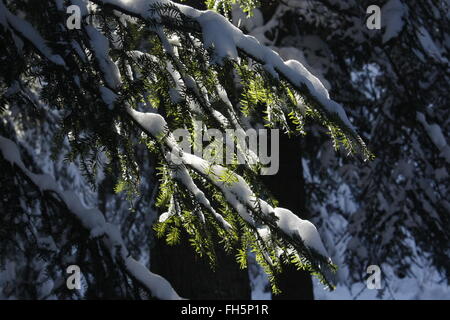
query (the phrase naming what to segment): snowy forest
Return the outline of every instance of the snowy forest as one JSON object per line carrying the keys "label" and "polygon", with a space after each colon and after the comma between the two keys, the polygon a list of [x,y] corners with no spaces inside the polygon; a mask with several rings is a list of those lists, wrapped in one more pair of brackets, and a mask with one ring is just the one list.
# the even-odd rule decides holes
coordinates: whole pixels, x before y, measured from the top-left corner
{"label": "snowy forest", "polygon": [[384,299],[389,300],[450,299],[450,0],[176,0],[0,0],[0,300],[88,299],[235,300]]}

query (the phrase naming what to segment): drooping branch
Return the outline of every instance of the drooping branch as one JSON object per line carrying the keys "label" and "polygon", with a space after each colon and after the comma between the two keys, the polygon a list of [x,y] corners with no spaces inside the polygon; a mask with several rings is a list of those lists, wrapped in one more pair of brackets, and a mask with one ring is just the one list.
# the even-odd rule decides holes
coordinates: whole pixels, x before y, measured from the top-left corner
{"label": "drooping branch", "polygon": [[[191,154],[183,153],[167,129],[167,124],[164,118],[158,114],[137,112],[120,99],[115,92],[118,81],[112,81],[112,78],[119,79],[117,68],[109,57],[106,39],[103,35],[92,27],[86,26],[91,45],[90,49],[102,75],[106,87],[100,87],[98,94],[107,106],[114,105],[124,109],[129,115],[147,134],[160,142],[162,148],[166,150],[164,154],[170,164],[174,157],[182,161],[182,167],[174,171],[174,175],[194,197],[199,204],[206,208],[225,229],[229,228],[228,223],[214,209],[205,195],[189,176],[188,169],[200,175],[223,194],[227,202],[250,227],[264,240],[270,239],[272,235],[285,241],[296,253],[306,257],[315,271],[321,273],[328,285],[332,286],[327,278],[326,270],[330,261],[316,229],[309,221],[301,219],[287,209],[274,208],[265,201],[257,197],[242,176],[233,174],[237,182],[229,185],[216,179],[217,176],[221,176],[227,169],[210,163]],[[330,111],[354,133],[342,107],[329,99],[328,94],[322,84],[297,62],[293,61],[283,62],[279,56],[268,48],[261,45],[252,37],[246,36],[219,15],[212,12],[202,12],[180,6],[180,11],[191,19],[195,19],[202,28],[205,47],[213,46],[216,57],[238,59],[237,52],[242,52],[258,61],[275,78],[281,76],[289,80],[291,84],[299,89],[306,89],[305,94],[324,107]],[[218,39],[211,39],[211,30],[223,31]],[[136,13],[131,15],[143,19],[159,19],[151,15],[144,17]],[[43,59],[52,61],[40,48],[36,48]],[[201,97],[197,87],[193,83],[191,89]],[[115,6],[127,15],[131,12],[127,9]],[[186,74],[183,79],[188,86],[190,80]],[[220,97],[226,102],[227,98],[224,94]],[[171,51],[170,47],[166,45],[166,51]],[[157,3],[149,0],[148,5]],[[149,15],[154,11],[148,9]],[[316,258],[324,264],[317,263]],[[129,264],[135,265],[130,259]],[[22,34],[25,38],[30,35]],[[160,140],[161,135],[166,137]],[[284,252],[289,255],[293,252]]]}
{"label": "drooping branch", "polygon": [[[228,226],[225,220],[210,207],[209,202],[190,177],[187,168],[199,174],[211,184],[218,188],[230,205],[247,224],[264,240],[270,239],[272,234],[287,241],[299,253],[307,258],[316,271],[322,275],[325,282],[329,287],[333,288],[330,270],[328,265],[331,261],[315,226],[307,220],[303,220],[289,210],[282,208],[274,208],[265,201],[255,196],[251,188],[240,175],[233,173],[234,181],[229,183],[216,179],[226,173],[226,168],[209,162],[194,155],[182,151],[171,134],[167,129],[167,124],[162,116],[154,113],[141,113],[127,106],[128,113],[143,131],[159,141],[165,150],[165,157],[169,165],[178,164],[174,172],[179,181],[185,186],[187,190],[197,198],[199,202],[206,206],[227,230]],[[315,263],[316,258],[326,263]],[[262,225],[257,221],[263,221]]]}
{"label": "drooping branch", "polygon": [[20,152],[16,144],[10,140],[0,136],[0,150],[3,158],[9,162],[18,170],[23,173],[34,186],[43,194],[45,193],[54,196],[55,200],[67,208],[81,223],[84,228],[90,232],[91,237],[96,238],[101,238],[102,243],[107,249],[111,255],[112,259],[122,267],[129,276],[137,281],[152,295],[159,299],[181,299],[167,280],[151,272],[143,265],[131,257],[125,245],[119,230],[115,225],[107,222],[101,212],[96,208],[86,208],[76,194],[72,191],[63,191],[52,177],[47,174],[35,174],[28,170],[21,159]]}
{"label": "drooping branch", "polygon": [[213,48],[216,57],[214,62],[221,63],[222,59],[227,58],[237,60],[240,52],[260,63],[268,73],[277,79],[281,78],[285,79],[295,88],[301,92],[309,103],[319,110],[331,121],[338,122],[346,134],[353,140],[355,149],[363,151],[365,157],[368,156],[365,144],[356,132],[341,105],[330,99],[329,94],[321,82],[300,63],[294,60],[285,61],[273,50],[261,44],[252,36],[246,35],[222,16],[212,11],[203,11],[167,0],[144,0],[134,1],[112,0],[90,0],[98,5],[108,5],[119,11],[142,20],[154,23],[164,24],[164,18],[155,8],[162,6],[169,6],[178,10],[180,14],[185,16],[189,24],[184,26],[182,24],[185,20],[181,19],[181,26],[189,30],[193,21],[198,25],[203,37],[204,48]]}

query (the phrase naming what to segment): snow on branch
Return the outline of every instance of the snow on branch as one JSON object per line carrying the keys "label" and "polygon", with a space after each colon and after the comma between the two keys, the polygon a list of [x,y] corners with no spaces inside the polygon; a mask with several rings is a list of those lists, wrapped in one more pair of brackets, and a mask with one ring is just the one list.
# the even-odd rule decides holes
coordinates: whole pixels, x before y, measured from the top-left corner
{"label": "snow on branch", "polygon": [[[173,7],[186,17],[197,23],[201,27],[204,48],[213,48],[218,63],[224,58],[237,59],[239,51],[251,57],[263,65],[266,71],[276,78],[283,77],[300,91],[304,92],[305,98],[319,108],[331,120],[337,120],[364,151],[366,146],[360,137],[359,137],[341,105],[330,99],[328,92],[321,82],[304,67],[300,62],[293,60],[285,61],[275,52],[269,48],[259,43],[257,39],[250,35],[246,35],[222,16],[212,11],[202,11],[167,0],[89,0],[100,5],[109,5],[125,14],[151,22],[161,21],[162,17],[158,15],[157,11],[150,8],[164,5]],[[4,4],[0,1],[0,23],[17,35],[33,44],[42,55],[55,64],[65,66],[65,62],[61,56],[53,53],[37,30],[28,22],[10,13]],[[86,31],[90,39],[92,49],[103,73],[108,89],[113,92],[121,82],[117,67],[108,56],[108,41],[102,34],[90,26],[86,26]],[[193,83],[184,76],[185,84],[192,88],[197,97],[201,96]],[[106,99],[109,106],[112,99]],[[181,23],[186,20],[182,19]]]}
{"label": "snow on branch", "polygon": [[[319,79],[309,72],[300,62],[293,60],[285,61],[273,50],[261,44],[255,37],[245,34],[221,15],[212,11],[203,11],[167,0],[89,0],[98,4],[110,5],[119,11],[141,19],[153,21],[159,21],[163,18],[157,14],[157,10],[149,10],[153,7],[164,5],[179,9],[180,13],[196,22],[200,25],[203,37],[203,43],[206,48],[214,48],[214,53],[219,63],[225,57],[237,60],[239,50],[262,64],[267,72],[276,78],[283,77],[299,90],[304,92],[329,116],[336,118],[351,132],[354,137],[358,137],[342,106],[331,99],[328,92]],[[358,143],[363,143],[359,138]]]}
{"label": "snow on branch", "polygon": [[428,123],[424,114],[420,112],[417,112],[416,115],[417,120],[421,123],[429,137],[436,147],[440,150],[442,155],[449,164],[450,162],[450,148],[448,145],[443,132],[441,128],[438,124],[430,124]]}
{"label": "snow on branch", "polygon": [[104,74],[105,81],[110,88],[114,89],[118,88],[121,84],[121,76],[118,68],[114,62],[111,59],[109,55],[109,40],[100,32],[95,28],[89,25],[84,27],[90,40],[91,47],[95,54],[95,57],[101,69]]}
{"label": "snow on branch", "polygon": [[64,61],[61,56],[53,53],[51,49],[47,46],[45,41],[37,30],[28,22],[14,15],[7,9],[2,1],[0,1],[0,23],[6,30],[10,30],[12,34],[29,42],[41,52],[47,59],[56,64],[62,66],[66,65]]}
{"label": "snow on branch", "polygon": [[19,149],[13,141],[0,136],[0,150],[4,159],[8,161],[26,175],[33,184],[39,188],[42,193],[48,191],[56,194],[63,202],[69,210],[72,213],[77,217],[85,228],[90,232],[91,237],[102,238],[103,243],[108,250],[115,261],[122,265],[129,276],[136,280],[143,286],[151,292],[156,298],[169,300],[180,299],[178,295],[167,280],[162,277],[151,272],[142,264],[131,257],[125,246],[119,230],[116,226],[107,222],[101,212],[96,208],[86,208],[76,194],[71,191],[63,191],[56,182],[53,177],[47,174],[34,174],[26,168],[21,158]]}
{"label": "snow on branch", "polygon": [[[221,191],[227,201],[243,220],[247,222],[264,239],[269,239],[272,232],[278,233],[277,235],[287,239],[301,252],[311,257],[311,251],[321,256],[323,260],[331,262],[329,255],[323,244],[316,228],[310,221],[302,219],[287,209],[281,208],[274,208],[265,201],[255,196],[249,185],[240,175],[233,173],[234,181],[230,183],[216,179],[227,173],[227,168],[210,163],[206,160],[189,153],[183,152],[172,135],[167,129],[167,125],[163,117],[158,114],[139,112],[127,106],[128,113],[139,126],[148,134],[162,143],[167,150],[166,155],[166,160],[181,164],[176,170],[179,180],[186,188],[192,194],[211,211],[209,202],[204,195],[193,182],[185,168],[188,168],[199,174],[209,182]],[[315,265],[326,278],[327,271],[319,265]],[[224,224],[222,217],[213,211],[214,216]],[[256,221],[260,219],[264,221],[264,226]],[[311,258],[311,264],[316,264]]]}
{"label": "snow on branch", "polygon": [[[270,239],[271,235],[284,239],[295,248],[295,252],[306,257],[316,271],[320,272],[331,287],[326,276],[327,266],[331,261],[327,252],[314,225],[307,220],[303,220],[287,209],[271,207],[268,203],[257,197],[243,178],[233,173],[236,182],[229,184],[216,178],[227,173],[228,169],[218,165],[213,165],[204,159],[183,152],[167,129],[167,124],[164,118],[158,114],[138,112],[125,104],[126,110],[133,120],[148,134],[160,142],[169,161],[178,157],[182,164],[173,173],[175,178],[195,197],[196,201],[208,210],[224,229],[229,229],[229,224],[213,208],[203,192],[195,184],[187,169],[195,172],[203,177],[212,185],[221,191],[227,201],[240,217],[254,229],[262,240]],[[199,11],[192,8],[167,1],[90,0],[98,4],[109,4],[121,12],[143,19],[159,19],[152,15],[156,12],[149,7],[158,3],[176,6],[182,14],[198,22],[202,29],[205,47],[213,47],[217,57],[237,58],[237,52],[241,51],[257,60],[276,78],[280,75],[288,80],[299,89],[306,88],[311,96],[330,114],[335,114],[350,131],[354,131],[342,107],[330,99],[328,93],[319,80],[307,71],[299,62],[293,61],[284,62],[275,52],[259,43],[254,37],[246,36],[223,17],[211,11]],[[123,259],[126,270],[148,288],[160,299],[175,299],[179,297],[166,280],[152,273],[129,257],[117,228],[107,223],[97,209],[85,209],[72,192],[62,192],[51,177],[34,175],[25,168],[20,160],[18,149],[11,141],[2,138],[1,145],[4,156],[9,161],[17,164],[40,188],[56,192],[67,203],[68,207],[90,231],[93,236],[105,235],[106,243],[112,254]],[[112,105],[118,96],[113,93],[120,77],[113,62],[109,59],[107,41],[99,32],[88,26],[87,32],[90,39],[92,52],[100,65],[100,69],[105,79],[111,80],[100,94],[107,105]],[[42,56],[57,64],[42,45],[45,41],[41,38],[36,47]],[[194,83],[190,83],[187,74],[183,79],[185,85],[201,96]],[[320,261],[327,261],[322,265],[312,257],[318,257]],[[227,101],[226,95],[222,92],[221,99]],[[118,253],[114,249],[117,245],[120,249]]]}

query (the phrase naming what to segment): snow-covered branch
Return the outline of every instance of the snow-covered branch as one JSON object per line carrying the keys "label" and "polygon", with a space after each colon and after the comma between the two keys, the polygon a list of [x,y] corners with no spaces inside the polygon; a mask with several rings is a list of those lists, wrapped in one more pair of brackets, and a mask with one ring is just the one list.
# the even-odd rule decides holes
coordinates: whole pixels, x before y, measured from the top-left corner
{"label": "snow-covered branch", "polygon": [[[169,163],[175,159],[182,165],[175,169],[175,174],[180,182],[185,186],[187,190],[197,198],[199,202],[208,208],[226,229],[228,225],[219,214],[213,210],[205,196],[194,183],[186,169],[188,168],[199,174],[209,182],[220,190],[229,204],[239,215],[246,222],[265,240],[271,239],[271,233],[288,240],[294,245],[296,250],[312,258],[310,250],[319,255],[326,261],[331,262],[315,226],[309,221],[300,218],[289,210],[282,208],[274,208],[265,201],[255,196],[251,188],[243,178],[233,172],[234,180],[231,184],[216,178],[226,174],[226,168],[209,162],[192,154],[184,152],[177,144],[171,133],[167,131],[167,125],[163,117],[157,114],[139,112],[128,107],[127,110],[130,115],[146,133],[157,139],[163,138],[161,142],[167,150],[166,159]],[[317,268],[328,276],[325,266],[318,265]],[[262,220],[263,224],[256,222]]]}
{"label": "snow-covered branch", "polygon": [[63,191],[52,177],[47,174],[35,174],[28,170],[24,164],[21,158],[19,149],[13,141],[0,136],[0,150],[4,159],[8,161],[18,169],[39,189],[41,193],[48,192],[55,194],[90,233],[92,238],[101,238],[103,243],[110,253],[113,260],[123,267],[128,275],[137,281],[154,296],[159,299],[181,299],[167,280],[151,272],[143,265],[131,257],[125,246],[119,230],[116,226],[107,222],[101,212],[96,208],[86,208],[76,194],[71,191]]}
{"label": "snow-covered branch", "polygon": [[[201,176],[211,185],[221,192],[226,202],[248,225],[262,241],[282,241],[282,245],[272,244],[278,258],[282,255],[286,257],[292,254],[306,258],[316,272],[321,273],[326,283],[332,286],[326,272],[331,262],[315,226],[311,222],[301,219],[289,210],[281,208],[274,208],[265,201],[256,196],[252,189],[242,176],[232,173],[235,182],[228,183],[216,178],[230,173],[228,169],[182,151],[168,130],[168,124],[161,115],[154,113],[144,113],[134,110],[120,94],[123,79],[118,66],[110,56],[109,39],[101,32],[89,24],[82,29],[86,37],[85,45],[92,55],[88,55],[93,63],[95,76],[100,75],[104,83],[100,85],[89,83],[89,91],[99,90],[96,94],[111,110],[113,105],[126,111],[133,121],[138,124],[144,132],[158,141],[171,170],[172,178],[180,182],[193,197],[195,201],[209,212],[222,228],[229,230],[231,226],[213,207],[205,192],[196,184],[190,174],[195,173]],[[275,78],[285,78],[296,88],[305,94],[305,98],[330,116],[337,118],[341,125],[357,137],[342,107],[330,99],[328,93],[319,80],[310,73],[298,62],[292,60],[285,62],[272,50],[262,45],[253,37],[245,35],[223,17],[211,11],[199,11],[192,8],[167,1],[108,1],[92,0],[99,5],[106,4],[123,13],[151,22],[159,21],[162,17],[157,16],[157,10],[151,10],[151,6],[158,4],[172,6],[188,18],[196,22],[201,28],[204,48],[212,48],[216,58],[212,62],[222,63],[222,58],[239,59],[238,52],[256,60]],[[122,258],[124,265],[131,274],[142,283],[153,288],[152,292],[161,286],[167,288],[160,293],[155,293],[158,297],[173,298],[178,297],[167,282],[137,266],[135,261],[130,258],[116,229],[106,222],[98,210],[93,209],[86,211],[74,198],[74,194],[61,192],[53,181],[44,187],[57,193],[90,231],[93,236],[105,235],[114,257],[116,245],[120,247],[117,258]],[[167,56],[173,64],[172,77],[180,76],[183,85],[198,101],[205,114],[211,119],[215,119],[221,126],[226,127],[226,117],[211,106],[208,95],[188,72],[177,55],[172,44],[163,30],[161,22],[153,28],[160,40]],[[241,129],[226,91],[218,84],[215,92],[229,110],[229,120],[237,129]],[[42,45],[36,45],[37,52],[43,59],[58,64],[51,58],[55,55]],[[39,181],[22,165],[20,169],[29,174],[30,178],[36,185]],[[172,160],[178,157],[182,166],[173,166]],[[32,40],[34,31],[21,35]],[[12,16],[3,5],[2,10]],[[46,43],[41,36],[38,42]]]}
{"label": "snow-covered branch", "polygon": [[58,65],[62,66],[66,65],[63,59],[60,55],[53,53],[51,49],[47,46],[45,41],[37,30],[28,22],[20,18],[13,14],[7,9],[2,1],[0,1],[0,23],[6,30],[10,30],[15,37],[16,46],[21,47],[22,44],[20,38],[25,40],[32,44],[42,55],[52,62]]}
{"label": "snow-covered branch", "polygon": [[327,115],[338,119],[359,142],[364,144],[358,136],[353,126],[349,120],[342,106],[331,99],[328,92],[319,79],[309,72],[300,62],[293,60],[285,61],[273,50],[259,43],[257,39],[252,36],[246,35],[221,15],[212,11],[203,11],[167,0],[90,0],[98,4],[109,5],[121,12],[145,20],[160,21],[162,17],[158,16],[156,10],[150,10],[153,5],[169,5],[177,8],[181,13],[199,24],[201,28],[205,48],[214,48],[214,53],[219,63],[224,58],[237,59],[239,51],[261,63],[267,72],[276,78],[282,77],[288,81],[296,88],[302,92],[322,111]]}

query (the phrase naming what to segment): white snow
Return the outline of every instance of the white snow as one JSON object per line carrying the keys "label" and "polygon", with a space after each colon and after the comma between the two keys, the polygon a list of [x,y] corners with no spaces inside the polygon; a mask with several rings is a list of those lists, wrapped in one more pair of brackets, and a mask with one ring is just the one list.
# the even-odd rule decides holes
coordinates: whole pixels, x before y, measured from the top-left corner
{"label": "white snow", "polygon": [[180,298],[176,292],[173,289],[169,282],[162,277],[151,272],[143,265],[134,259],[128,256],[125,261],[125,266],[137,280],[145,285],[146,287],[151,288],[152,294],[153,294],[160,299],[167,300],[179,300]]}
{"label": "white snow", "polygon": [[164,222],[173,215],[169,212],[165,212],[163,213],[159,216],[158,220],[160,223]]}
{"label": "white snow", "polygon": [[441,62],[448,64],[449,62],[442,54],[442,49],[438,47],[438,46],[433,40],[431,36],[427,30],[422,25],[417,32],[417,36],[426,54],[427,54],[431,57]]}
{"label": "white snow", "polygon": [[[181,299],[178,295],[167,281],[163,278],[150,272],[145,266],[129,257],[128,251],[125,247],[119,229],[115,226],[106,222],[101,212],[96,208],[86,208],[74,192],[70,191],[62,191],[54,179],[49,175],[34,174],[27,169],[21,159],[19,150],[16,144],[10,140],[0,136],[0,151],[4,158],[12,164],[16,165],[34,184],[40,188],[41,192],[46,191],[52,191],[59,195],[68,208],[81,222],[83,226],[90,231],[92,237],[96,237],[105,236],[102,240],[110,252],[112,257],[125,260],[125,267],[130,275],[135,278],[152,292],[158,299]],[[119,251],[115,250],[119,246]]]}
{"label": "white snow", "polygon": [[117,66],[111,59],[109,55],[109,41],[102,33],[92,26],[88,25],[84,28],[90,39],[90,43],[96,59],[104,75],[105,80],[108,86],[114,89],[120,86],[122,82],[120,72]]}
{"label": "white snow", "polygon": [[101,86],[100,89],[101,96],[103,100],[108,106],[108,107],[111,111],[113,108],[114,102],[116,101],[117,97],[117,95],[109,89],[103,86]]}
{"label": "white snow", "polygon": [[316,228],[310,221],[301,219],[290,211],[286,209],[278,207],[274,209],[275,214],[278,219],[277,225],[288,234],[293,236],[295,235],[301,238],[304,242],[307,247],[315,249],[319,253],[325,257],[329,257],[329,255],[323,244],[318,232]]}
{"label": "white snow", "polygon": [[436,124],[430,124],[427,122],[424,114],[418,111],[416,115],[418,121],[422,124],[425,130],[432,141],[435,145],[441,152],[441,153],[448,163],[450,163],[450,151],[446,139],[440,126]]}
{"label": "white snow", "polygon": [[403,5],[401,1],[397,0],[390,0],[381,8],[382,14],[382,25],[386,28],[382,38],[383,44],[394,38],[400,33],[403,28],[404,24],[403,18],[406,13],[407,8]]}
{"label": "white snow", "polygon": [[131,108],[127,108],[128,113],[133,117],[133,119],[155,138],[159,138],[163,136],[167,130],[167,125],[165,119],[161,115],[154,113],[145,113],[139,112]]}
{"label": "white snow", "polygon": [[65,63],[61,56],[53,53],[51,49],[46,45],[46,42],[35,28],[28,22],[14,15],[7,9],[2,1],[0,1],[0,22],[7,30],[11,30],[13,34],[18,34],[25,38],[29,41],[48,59],[54,63],[61,66],[65,66]]}
{"label": "white snow", "polygon": [[425,266],[421,267],[413,266],[413,275],[403,278],[398,278],[390,267],[383,265],[381,267],[381,290],[368,289],[365,282],[355,283],[350,286],[343,284],[339,284],[334,291],[324,290],[322,285],[315,278],[313,281],[314,295],[317,300],[450,300],[450,287],[444,283],[440,283],[441,277],[436,272]]}
{"label": "white snow", "polygon": [[[214,209],[205,195],[195,184],[192,178],[189,173],[185,167],[179,167],[173,174],[174,178],[182,182],[183,185],[188,189],[198,202],[207,208],[213,215],[216,220],[223,226],[225,230],[231,229],[231,225]],[[175,156],[172,154],[172,158]]]}
{"label": "white snow", "polygon": [[280,55],[285,61],[290,60],[297,60],[308,70],[316,77],[317,77],[327,90],[331,89],[331,86],[329,82],[325,77],[325,74],[327,70],[326,66],[327,62],[322,55],[313,53],[319,52],[320,53],[327,52],[329,49],[325,42],[318,37],[309,35],[310,36],[303,36],[300,41],[305,41],[305,43],[308,43],[308,48],[310,48],[308,52],[308,58],[306,58],[304,52],[300,50],[296,47],[289,46],[285,47],[274,47]]}
{"label": "white snow", "polygon": [[238,48],[239,49],[262,63],[266,70],[270,72],[276,77],[278,73],[286,78],[295,86],[300,89],[304,86],[308,89],[309,93],[316,99],[324,110],[330,114],[336,114],[341,121],[351,130],[354,131],[354,129],[341,105],[331,100],[327,91],[320,81],[298,62],[285,63],[278,54],[269,48],[260,44],[258,40],[252,36],[246,35],[239,29],[225,19],[223,16],[212,11],[201,11],[185,5],[180,4],[167,0],[97,0],[100,2],[113,5],[123,9],[130,13],[140,17],[158,19],[147,9],[152,5],[157,3],[174,5],[184,14],[190,18],[195,20],[202,26],[204,44],[207,48],[213,46],[216,58],[228,57],[236,60]]}
{"label": "white snow", "polygon": [[[176,158],[178,164],[183,164],[199,173],[206,179],[221,190],[227,201],[245,221],[256,228],[258,228],[253,218],[254,212],[258,211],[258,204],[262,213],[266,218],[273,214],[278,218],[277,224],[281,231],[290,236],[296,234],[299,238],[303,240],[305,245],[315,250],[324,257],[329,258],[329,256],[321,241],[317,230],[311,222],[301,219],[290,211],[283,208],[273,208],[265,201],[256,197],[247,182],[239,175],[232,173],[235,181],[228,183],[217,178],[228,174],[227,169],[219,165],[214,165],[203,159],[194,155],[182,151],[171,134],[167,134],[163,142],[170,150],[170,154],[165,158],[172,159]],[[139,112],[128,107],[128,113],[149,133],[154,137],[160,137],[166,133],[167,128],[165,120],[158,114]],[[207,207],[222,224],[226,223],[220,215],[214,211],[209,202],[202,191],[195,185],[186,169],[180,166],[174,174],[197,200],[200,203]]]}
{"label": "white snow", "polygon": [[240,30],[230,24],[226,18],[212,11],[206,11],[196,20],[201,24],[203,32],[203,41],[205,48],[209,48],[213,46],[215,50],[214,51],[220,60],[225,57],[228,57],[232,59],[237,59],[238,57],[234,35],[237,29],[240,33]]}

